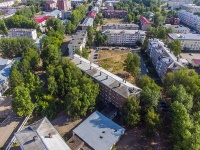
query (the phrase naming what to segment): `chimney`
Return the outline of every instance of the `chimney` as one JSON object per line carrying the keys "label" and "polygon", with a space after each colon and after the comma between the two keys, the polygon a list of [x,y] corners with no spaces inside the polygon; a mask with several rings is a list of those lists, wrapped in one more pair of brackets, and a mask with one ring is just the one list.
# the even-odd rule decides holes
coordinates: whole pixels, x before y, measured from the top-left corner
{"label": "chimney", "polygon": [[100,71],[100,75],[101,77],[101,73]]}
{"label": "chimney", "polygon": [[170,63],[170,58],[169,61]]}
{"label": "chimney", "polygon": [[49,138],[53,138],[51,133],[49,133]]}
{"label": "chimney", "polygon": [[39,138],[36,136],[35,136],[33,137],[33,141],[35,141]]}
{"label": "chimney", "polygon": [[121,85],[121,83],[119,83],[118,87],[122,86]]}
{"label": "chimney", "polygon": [[80,64],[82,64],[82,61],[80,61]]}
{"label": "chimney", "polygon": [[108,75],[107,74],[106,79],[108,79]]}
{"label": "chimney", "polygon": [[90,71],[92,69],[91,65],[90,67]]}
{"label": "chimney", "polygon": [[177,61],[179,61],[179,57],[177,55]]}

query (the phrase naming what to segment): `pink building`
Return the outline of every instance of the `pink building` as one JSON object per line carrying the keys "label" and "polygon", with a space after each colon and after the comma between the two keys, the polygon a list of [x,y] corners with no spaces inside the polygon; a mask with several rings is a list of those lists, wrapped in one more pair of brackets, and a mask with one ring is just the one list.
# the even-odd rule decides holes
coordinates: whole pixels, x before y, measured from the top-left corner
{"label": "pink building", "polygon": [[46,20],[52,16],[40,16],[33,19],[33,20],[37,22],[41,29],[46,23]]}
{"label": "pink building", "polygon": [[169,23],[173,25],[179,25],[180,23],[180,19],[178,18],[171,17],[173,18],[168,18],[166,19],[166,23]]}
{"label": "pink building", "polygon": [[44,10],[53,10],[57,8],[57,3],[53,1],[47,1],[45,4],[44,8],[46,9]]}
{"label": "pink building", "polygon": [[57,1],[58,9],[58,10],[62,10],[67,11],[71,9],[71,0],[59,0]]}
{"label": "pink building", "polygon": [[140,26],[141,30],[146,31],[152,24],[152,22],[151,22],[146,18],[142,16],[140,16]]}

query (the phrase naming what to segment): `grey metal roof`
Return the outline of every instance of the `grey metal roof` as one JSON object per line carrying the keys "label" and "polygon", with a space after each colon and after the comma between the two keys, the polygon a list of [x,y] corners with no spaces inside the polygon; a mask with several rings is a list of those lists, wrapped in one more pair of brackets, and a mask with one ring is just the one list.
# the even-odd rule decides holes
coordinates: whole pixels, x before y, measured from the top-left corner
{"label": "grey metal roof", "polygon": [[200,40],[200,34],[168,34],[170,38],[171,37],[173,39],[186,40]]}
{"label": "grey metal roof", "polygon": [[75,63],[77,66],[79,68],[91,77],[95,79],[117,93],[126,98],[134,96],[140,93],[142,90],[136,86],[126,81],[126,82],[121,78],[102,68],[95,64],[91,63],[87,60],[80,56],[76,54],[73,57],[73,59],[71,61]]}
{"label": "grey metal roof", "polygon": [[[21,149],[26,150],[58,150],[56,149],[63,150],[71,150],[69,147],[59,134],[46,117],[32,124],[26,128],[16,133],[15,132],[15,136],[20,145]],[[52,137],[50,139],[49,135],[50,133]],[[36,141],[35,139],[34,141],[34,137],[37,137]]]}
{"label": "grey metal roof", "polygon": [[111,120],[104,116],[104,115],[97,111],[96,111],[92,114],[77,127],[72,131],[91,147],[96,150],[110,150],[114,144],[116,144],[125,131],[126,130]]}
{"label": "grey metal roof", "polygon": [[94,18],[88,18],[88,17],[84,20],[83,25],[86,26],[92,26],[93,24]]}

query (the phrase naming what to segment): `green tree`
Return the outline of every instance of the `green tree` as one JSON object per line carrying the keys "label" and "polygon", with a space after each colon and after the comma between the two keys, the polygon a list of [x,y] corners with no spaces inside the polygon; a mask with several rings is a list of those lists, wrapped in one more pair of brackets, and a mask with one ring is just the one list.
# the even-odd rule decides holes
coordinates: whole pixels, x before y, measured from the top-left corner
{"label": "green tree", "polygon": [[56,95],[58,91],[56,90],[58,90],[58,86],[56,82],[55,77],[52,76],[52,77],[47,78],[47,84],[48,92],[52,95]]}
{"label": "green tree", "polygon": [[128,98],[123,106],[122,111],[123,115],[123,119],[126,123],[128,125],[133,127],[137,125],[140,121],[140,113],[139,115],[141,107],[140,108],[138,100],[134,97],[131,98]]}
{"label": "green tree", "polygon": [[170,27],[166,29],[166,32],[169,33],[174,33],[175,32],[173,28],[171,27]]}
{"label": "green tree", "polygon": [[126,19],[129,23],[133,21],[133,18],[131,14],[127,14]]}
{"label": "green tree", "polygon": [[17,86],[19,87],[16,87],[14,91],[12,104],[12,108],[15,113],[20,116],[26,116],[30,115],[34,107],[34,105],[31,101],[30,93],[28,89],[22,86]]}
{"label": "green tree", "polygon": [[65,28],[61,20],[57,18],[50,18],[46,20],[46,25],[48,29],[48,30],[53,29],[56,31],[57,31],[63,35],[65,32]]}
{"label": "green tree", "polygon": [[71,21],[67,21],[65,28],[65,33],[67,34],[71,34],[73,32],[72,29],[72,25]]}
{"label": "green tree", "polygon": [[34,6],[30,6],[32,7],[24,8],[23,8],[17,11],[16,14],[16,15],[20,15],[25,17],[29,19],[32,19],[33,18],[35,14],[35,10]]}
{"label": "green tree", "polygon": [[137,85],[141,88],[143,89],[143,88],[147,87],[151,89],[151,90],[160,91],[160,87],[155,83],[153,79],[146,75],[143,75],[138,81]]}
{"label": "green tree", "polygon": [[173,52],[175,56],[178,56],[181,52],[182,47],[181,44],[180,40],[172,40],[168,45],[169,49]]}
{"label": "green tree", "polygon": [[87,30],[88,44],[90,47],[92,45],[93,41],[93,40],[94,34],[93,36],[94,32],[93,27],[89,26],[88,25]]}
{"label": "green tree", "polygon": [[0,19],[0,33],[5,34],[3,35],[8,35],[8,30],[5,24],[4,20]]}
{"label": "green tree", "polygon": [[162,26],[165,20],[165,17],[163,16],[158,12],[157,11],[154,15],[153,19],[154,23],[154,24],[156,27],[161,26]]}

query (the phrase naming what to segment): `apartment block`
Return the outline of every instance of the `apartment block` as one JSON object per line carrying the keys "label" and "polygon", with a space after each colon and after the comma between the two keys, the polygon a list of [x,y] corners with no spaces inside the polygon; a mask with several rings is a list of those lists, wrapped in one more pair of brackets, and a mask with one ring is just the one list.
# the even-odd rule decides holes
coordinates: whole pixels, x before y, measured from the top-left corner
{"label": "apartment block", "polygon": [[117,45],[135,45],[137,40],[142,40],[142,42],[144,41],[145,37],[145,32],[140,30],[115,30],[111,29],[113,30],[106,30],[102,32],[103,36],[104,34],[108,36],[108,41],[107,39],[106,44]]}
{"label": "apartment block", "polygon": [[11,6],[16,2],[13,0],[8,1],[0,2],[0,7],[7,7]]}
{"label": "apartment block", "polygon": [[162,42],[157,39],[149,39],[148,48],[148,54],[149,56],[152,60],[152,62],[160,78],[163,79],[164,76],[169,72],[173,72],[179,70],[179,69],[184,67],[184,66],[179,59],[180,58],[175,57],[173,53],[171,53],[169,49],[165,47],[163,42]]}
{"label": "apartment block", "polygon": [[35,40],[37,39],[37,36],[36,29],[28,29],[16,28],[12,28],[8,30],[8,37],[28,37]]}
{"label": "apartment block", "polygon": [[47,11],[53,10],[57,8],[57,3],[53,1],[47,1],[44,6],[44,9]]}
{"label": "apartment block", "polygon": [[180,23],[180,19],[179,18],[169,17],[171,18],[166,18],[165,23],[175,25],[179,25]]}
{"label": "apartment block", "polygon": [[182,6],[180,5],[187,4],[193,4],[193,0],[169,0],[168,2],[168,6],[172,8],[170,9],[174,9],[180,7]]}
{"label": "apartment block", "polygon": [[146,31],[152,24],[152,22],[151,22],[146,18],[142,16],[140,16],[140,29],[144,31]]}
{"label": "apartment block", "polygon": [[104,10],[104,13],[103,11],[105,18],[125,18],[128,12],[124,10]]}
{"label": "apartment block", "polygon": [[71,9],[71,0],[58,0],[57,2],[58,10],[62,10],[67,11]]}
{"label": "apartment block", "polygon": [[196,15],[192,14],[194,13],[188,12],[185,10],[179,10],[178,12],[178,16],[181,20],[181,22],[198,31],[199,33],[200,31],[200,16]]}
{"label": "apartment block", "polygon": [[82,51],[83,47],[84,49],[87,41],[87,31],[85,30],[80,30],[76,32],[76,33],[72,38],[72,39],[68,45],[69,55],[72,55],[76,53],[74,52],[78,49],[80,49],[80,51]]}
{"label": "apartment block", "polygon": [[176,40],[176,39],[181,41],[182,48],[183,52],[184,50],[199,51],[200,51],[200,34],[171,34],[173,33],[167,35],[167,41],[168,43],[172,41],[172,40]]}
{"label": "apartment block", "polygon": [[89,26],[93,26],[93,24],[94,18],[86,18],[82,24],[82,26],[81,24],[82,30],[87,30],[88,25]]}
{"label": "apartment block", "polygon": [[71,61],[75,63],[76,64],[78,68],[80,68],[82,72],[86,74],[90,77],[94,79],[95,82],[99,83],[100,91],[99,98],[103,101],[114,104],[116,107],[121,108],[128,97],[139,96],[139,95],[142,90],[136,86],[119,77],[104,69],[95,64],[94,64],[80,56],[76,54],[73,56]]}
{"label": "apartment block", "polygon": [[123,29],[126,30],[138,30],[139,28],[140,27],[136,24],[120,24],[106,23],[108,24],[104,24],[102,27],[103,32],[105,30],[112,29],[119,30],[117,29],[121,30]]}
{"label": "apartment block", "polygon": [[39,16],[34,18],[33,20],[38,23],[38,25],[41,27],[39,28],[43,28],[46,24],[46,20],[49,18],[51,18],[51,16],[46,15],[48,16]]}
{"label": "apartment block", "polygon": [[170,28],[171,27],[174,31],[176,33],[181,33],[186,34],[190,32],[190,29],[189,28],[182,25],[177,25],[165,24],[164,27],[166,28]]}
{"label": "apartment block", "polygon": [[200,6],[198,6],[195,4],[184,4],[180,7],[183,7],[181,8],[187,11],[192,13],[199,12],[200,12]]}

